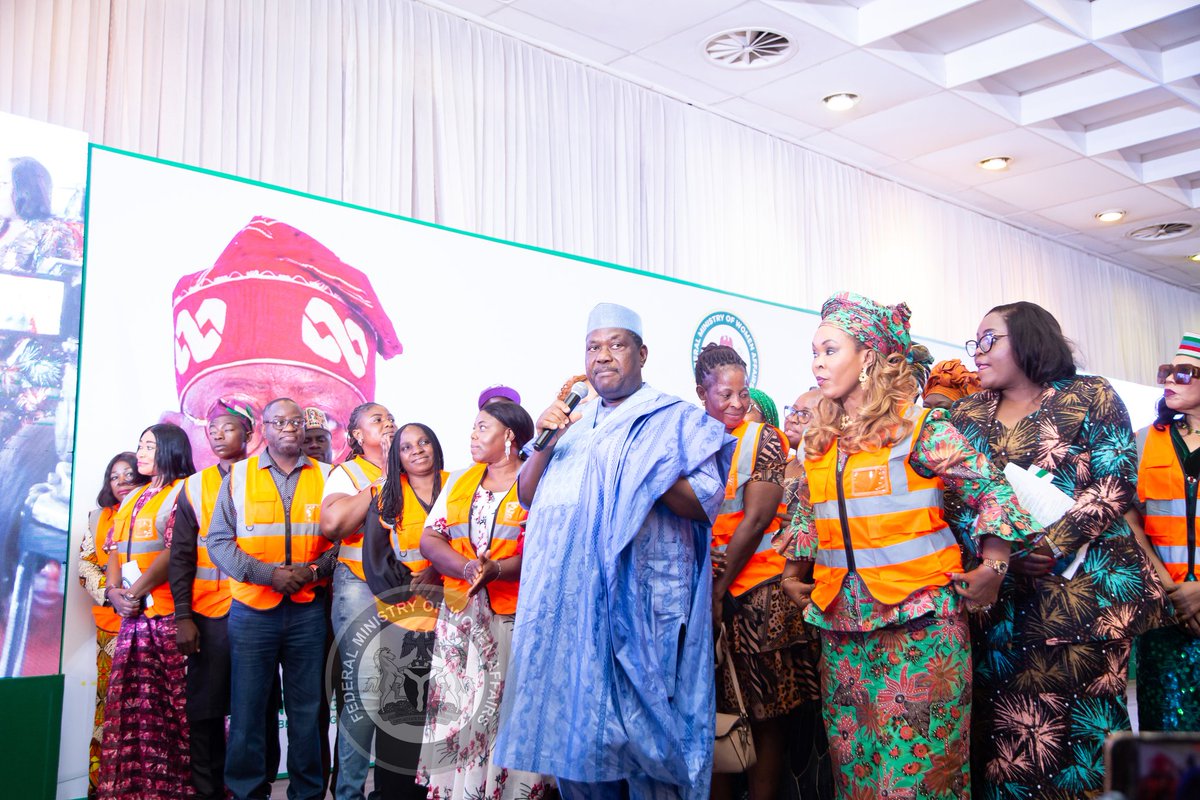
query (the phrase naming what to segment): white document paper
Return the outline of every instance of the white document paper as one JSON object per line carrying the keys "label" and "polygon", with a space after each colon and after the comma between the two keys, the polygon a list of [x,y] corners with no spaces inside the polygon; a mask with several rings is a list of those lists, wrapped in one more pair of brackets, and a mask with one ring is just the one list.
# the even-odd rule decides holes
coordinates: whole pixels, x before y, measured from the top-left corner
{"label": "white document paper", "polygon": [[[1051,475],[1040,469],[1026,469],[1009,462],[1004,469],[1004,473],[1022,505],[1040,525],[1045,528],[1062,518],[1074,505],[1074,499],[1053,485]],[[1072,579],[1086,556],[1087,548],[1086,543],[1077,552],[1071,562],[1061,575],[1068,580]]]}
{"label": "white document paper", "polygon": [[[123,587],[129,589],[141,578],[142,574],[140,567],[135,561],[128,561],[121,566],[121,574]],[[151,608],[153,605],[153,596],[148,594],[145,598],[145,608]]]}

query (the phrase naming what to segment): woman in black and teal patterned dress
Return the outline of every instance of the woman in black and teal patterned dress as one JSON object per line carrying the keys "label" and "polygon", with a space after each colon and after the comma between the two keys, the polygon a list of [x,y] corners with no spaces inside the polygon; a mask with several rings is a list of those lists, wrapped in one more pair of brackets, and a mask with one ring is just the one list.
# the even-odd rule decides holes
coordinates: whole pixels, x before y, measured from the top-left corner
{"label": "woman in black and teal patterned dress", "polygon": [[[1165,599],[1161,584],[1123,517],[1134,498],[1137,458],[1128,413],[1110,384],[1101,377],[1077,375],[1070,348],[1055,318],[1036,304],[1020,302],[993,308],[983,319],[967,351],[975,360],[983,390],[954,404],[953,424],[1001,469],[1008,464],[1044,470],[1055,487],[1074,499],[1074,505],[1046,530],[1046,542],[1024,558],[1014,558],[994,609],[974,620],[975,685],[972,762],[977,800],[1095,797],[1103,787],[1103,741],[1109,733],[1131,727],[1126,702],[1127,672],[1133,637],[1160,624]],[[972,531],[974,514],[960,507],[951,519],[958,531]],[[961,537],[969,550],[971,538]]]}

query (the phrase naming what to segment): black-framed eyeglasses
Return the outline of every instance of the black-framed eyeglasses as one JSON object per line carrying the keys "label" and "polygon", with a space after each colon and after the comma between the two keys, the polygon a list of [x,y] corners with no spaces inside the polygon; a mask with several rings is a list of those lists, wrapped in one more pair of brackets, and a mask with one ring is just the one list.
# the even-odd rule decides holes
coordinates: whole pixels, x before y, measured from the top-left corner
{"label": "black-framed eyeglasses", "polygon": [[284,419],[275,418],[268,421],[277,431],[282,431],[290,427],[298,430],[302,430],[304,426],[304,419],[299,417],[294,418]]}
{"label": "black-framed eyeglasses", "polygon": [[965,342],[965,350],[968,356],[973,357],[979,353],[986,354],[991,350],[997,339],[1007,337],[1007,334],[998,334],[991,332],[987,332],[979,340],[969,340]]}
{"label": "black-framed eyeglasses", "polygon": [[807,423],[811,421],[812,417],[812,412],[805,408],[798,408],[790,405],[784,408],[784,417],[789,418],[795,416],[803,423]]}
{"label": "black-framed eyeglasses", "polygon": [[1193,378],[1200,377],[1200,366],[1181,364],[1166,364],[1158,366],[1157,379],[1158,384],[1165,384],[1168,378],[1173,378],[1174,382],[1180,385],[1188,385],[1192,382]]}

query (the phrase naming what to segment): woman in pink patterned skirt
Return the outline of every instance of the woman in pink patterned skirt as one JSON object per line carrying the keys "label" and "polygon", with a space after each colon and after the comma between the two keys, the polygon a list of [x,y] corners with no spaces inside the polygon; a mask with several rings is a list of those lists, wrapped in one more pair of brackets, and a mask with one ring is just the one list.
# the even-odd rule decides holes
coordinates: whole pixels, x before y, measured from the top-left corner
{"label": "woman in pink patterned skirt", "polygon": [[109,554],[106,597],[122,620],[111,668],[105,716],[98,796],[103,799],[174,800],[193,797],[186,717],[186,660],[177,646],[173,598],[166,578],[176,497],[184,479],[194,472],[190,443],[182,429],[172,424],[157,424],[143,432],[137,451],[137,471],[152,481],[129,494],[118,509],[105,545]]}

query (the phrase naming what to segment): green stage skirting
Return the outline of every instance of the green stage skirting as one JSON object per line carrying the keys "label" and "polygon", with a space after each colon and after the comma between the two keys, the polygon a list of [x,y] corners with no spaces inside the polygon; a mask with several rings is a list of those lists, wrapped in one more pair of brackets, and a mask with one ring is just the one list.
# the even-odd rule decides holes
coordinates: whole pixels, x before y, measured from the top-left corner
{"label": "green stage skirting", "polygon": [[25,800],[54,800],[56,792],[64,685],[64,675],[57,674],[48,676],[0,679],[0,704],[5,722],[0,727],[0,761],[4,778],[3,796]]}

